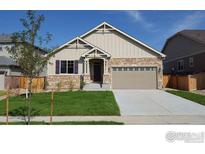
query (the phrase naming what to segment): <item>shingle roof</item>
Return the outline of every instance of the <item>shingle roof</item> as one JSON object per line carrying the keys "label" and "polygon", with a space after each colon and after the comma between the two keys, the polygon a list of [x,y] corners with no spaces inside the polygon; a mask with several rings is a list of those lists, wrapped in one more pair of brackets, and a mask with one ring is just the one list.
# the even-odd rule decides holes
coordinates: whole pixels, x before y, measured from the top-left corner
{"label": "shingle roof", "polygon": [[167,39],[163,48],[162,49],[162,53],[164,53],[164,51],[169,41],[175,37],[179,35],[183,36],[197,42],[205,45],[205,30],[184,30],[180,31],[175,34]]}
{"label": "shingle roof", "polygon": [[0,43],[8,43],[12,42],[11,35],[5,34],[0,34]]}
{"label": "shingle roof", "polygon": [[[11,43],[14,41],[12,39],[12,35],[8,34],[0,34],[0,43]],[[35,47],[36,49],[40,49],[39,50],[42,54],[46,54],[46,51],[36,46]]]}
{"label": "shingle roof", "polygon": [[177,34],[180,34],[186,37],[188,37],[192,39],[201,43],[205,44],[205,30],[185,30],[181,31]]}
{"label": "shingle roof", "polygon": [[18,66],[12,59],[5,56],[0,56],[0,65],[5,66]]}

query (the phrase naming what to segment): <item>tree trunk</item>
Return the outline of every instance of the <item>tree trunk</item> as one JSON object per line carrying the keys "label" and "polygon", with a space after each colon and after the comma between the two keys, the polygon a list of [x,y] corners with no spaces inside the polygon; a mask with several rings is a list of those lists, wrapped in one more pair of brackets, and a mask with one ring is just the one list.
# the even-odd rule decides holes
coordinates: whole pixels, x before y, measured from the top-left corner
{"label": "tree trunk", "polygon": [[29,94],[28,107],[28,126],[30,124],[31,116],[31,102],[32,88],[32,77],[29,77],[29,84],[28,88]]}

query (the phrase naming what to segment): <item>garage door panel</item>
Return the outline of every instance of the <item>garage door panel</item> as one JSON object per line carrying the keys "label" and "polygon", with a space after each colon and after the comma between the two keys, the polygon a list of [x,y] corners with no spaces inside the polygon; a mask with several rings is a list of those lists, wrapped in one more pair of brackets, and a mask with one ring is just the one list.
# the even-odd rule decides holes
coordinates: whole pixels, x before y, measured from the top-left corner
{"label": "garage door panel", "polygon": [[[115,89],[156,89],[157,87],[157,81],[156,74],[156,70],[152,71],[113,71],[112,74],[112,88]],[[121,70],[123,69],[118,69]]]}

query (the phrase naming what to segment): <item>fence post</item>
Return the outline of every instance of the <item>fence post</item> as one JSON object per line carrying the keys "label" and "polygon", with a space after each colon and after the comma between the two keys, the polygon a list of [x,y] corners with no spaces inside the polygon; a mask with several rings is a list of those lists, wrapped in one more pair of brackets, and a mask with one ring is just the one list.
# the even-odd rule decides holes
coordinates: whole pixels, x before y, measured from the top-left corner
{"label": "fence post", "polygon": [[8,126],[9,116],[9,90],[7,90],[6,103],[6,123]]}
{"label": "fence post", "polygon": [[51,97],[51,102],[50,106],[51,104],[50,113],[50,124],[52,124],[52,120],[54,119],[52,119],[53,113],[53,109],[54,97],[54,93],[52,88]]}

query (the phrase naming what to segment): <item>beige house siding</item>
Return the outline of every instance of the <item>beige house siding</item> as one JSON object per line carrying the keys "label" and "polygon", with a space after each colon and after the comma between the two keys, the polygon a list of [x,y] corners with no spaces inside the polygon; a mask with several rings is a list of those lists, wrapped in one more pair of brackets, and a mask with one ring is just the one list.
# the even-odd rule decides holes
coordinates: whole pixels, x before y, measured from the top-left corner
{"label": "beige house siding", "polygon": [[[69,76],[74,79],[75,83],[75,88],[79,87],[80,79],[81,74],[86,82],[90,82],[92,74],[90,70],[91,70],[91,66],[89,62],[93,59],[97,59],[102,58],[104,66],[103,67],[104,71],[103,78],[103,83],[107,83],[112,84],[112,67],[116,66],[120,67],[121,66],[132,66],[157,67],[157,77],[156,75],[157,83],[157,88],[162,89],[162,55],[156,53],[150,49],[135,41],[119,33],[115,30],[98,29],[89,34],[83,36],[82,39],[88,42],[89,45],[94,46],[106,53],[111,55],[104,54],[98,50],[93,50],[95,51],[87,56],[81,56],[91,48],[80,46],[78,46],[74,43],[71,45],[57,51],[50,59],[48,65],[48,80],[51,84],[50,88],[54,88],[56,84],[60,81],[67,84],[67,79]],[[78,70],[78,74],[55,74],[55,67],[56,69],[55,62],[57,60],[79,60]],[[89,71],[84,73],[83,68]],[[97,56],[97,52],[99,52],[101,56]],[[90,66],[86,67],[88,63]],[[66,85],[65,88],[69,88]],[[109,27],[106,28],[110,29]]]}
{"label": "beige house siding", "polygon": [[89,49],[86,48],[74,49],[65,48],[61,50],[51,57],[48,63],[48,67],[47,74],[50,75],[55,75],[55,61],[58,60],[79,60],[78,71],[79,75],[80,74],[84,73],[82,72],[83,64],[82,60],[80,58],[82,54],[89,50]]}
{"label": "beige house siding", "polygon": [[148,57],[152,58],[156,56],[154,53],[143,47],[138,43],[137,43],[130,39],[123,36],[115,31],[111,30],[112,31],[106,30],[108,31],[96,31],[88,35],[83,38],[84,39],[92,44],[93,44],[106,51],[112,55],[112,58],[133,58],[131,57],[139,58]]}

